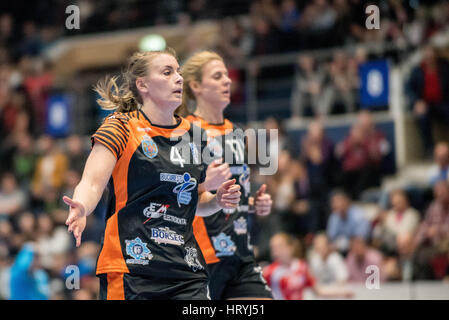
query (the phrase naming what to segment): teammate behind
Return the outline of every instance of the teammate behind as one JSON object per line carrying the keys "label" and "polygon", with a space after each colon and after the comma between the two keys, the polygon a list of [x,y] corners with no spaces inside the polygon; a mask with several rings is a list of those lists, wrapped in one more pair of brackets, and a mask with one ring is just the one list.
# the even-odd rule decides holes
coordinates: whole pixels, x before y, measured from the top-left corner
{"label": "teammate behind", "polygon": [[[179,67],[174,50],[168,49],[164,51],[136,53],[130,59],[127,70],[123,75],[123,83],[118,87],[115,77],[99,84],[95,88],[102,98],[97,101],[104,109],[115,109],[115,113],[108,117],[92,137],[93,148],[86,163],[81,181],[76,188],[72,199],[64,196],[64,202],[71,207],[67,222],[69,232],[73,232],[78,247],[81,242],[81,236],[86,224],[86,218],[96,207],[106,187],[111,196],[102,245],[97,262],[96,273],[100,280],[100,299],[208,299],[208,278],[203,257],[194,238],[192,224],[195,215],[208,216],[223,208],[235,208],[240,198],[240,187],[232,180],[227,181],[218,188],[216,195],[207,192],[202,184],[205,178],[206,165],[194,159],[203,146],[191,142],[194,128],[189,122],[173,113],[182,101],[183,79],[179,72]],[[174,160],[173,155],[186,144],[192,152]]]}
{"label": "teammate behind", "polygon": [[232,176],[242,188],[242,194],[240,204],[236,209],[224,209],[218,214],[207,218],[196,217],[194,223],[194,233],[207,263],[210,274],[211,299],[271,299],[271,293],[262,276],[261,269],[256,263],[249,240],[248,219],[248,209],[249,201],[254,202],[256,213],[260,215],[266,215],[270,213],[272,203],[270,195],[265,193],[267,185],[262,185],[254,199],[250,197],[249,167],[246,162],[244,131],[237,129],[228,119],[224,119],[223,112],[230,102],[231,84],[227,69],[221,57],[213,52],[204,51],[196,54],[189,58],[182,68],[184,79],[184,95],[183,106],[177,111],[185,115],[187,108],[187,104],[193,100],[197,106],[193,115],[189,115],[187,119],[195,124],[199,123],[202,128],[206,130],[209,149],[214,150],[214,155],[217,160],[210,165],[207,171],[205,185],[208,190],[216,190],[221,183]]}

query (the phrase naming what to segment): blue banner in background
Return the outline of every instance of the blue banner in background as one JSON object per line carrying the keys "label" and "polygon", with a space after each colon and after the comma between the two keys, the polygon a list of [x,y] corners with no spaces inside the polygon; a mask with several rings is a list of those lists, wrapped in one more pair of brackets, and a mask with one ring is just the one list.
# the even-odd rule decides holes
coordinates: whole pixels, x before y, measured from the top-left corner
{"label": "blue banner in background", "polygon": [[376,61],[370,61],[365,63],[360,66],[359,73],[361,81],[360,98],[361,108],[373,108],[383,106],[387,106],[389,102],[389,66],[387,60],[380,60]]}
{"label": "blue banner in background", "polygon": [[47,106],[47,122],[46,132],[50,135],[54,137],[62,137],[67,136],[70,132],[70,125],[71,121],[70,112],[71,100],[69,96],[64,94],[55,94],[50,97]]}

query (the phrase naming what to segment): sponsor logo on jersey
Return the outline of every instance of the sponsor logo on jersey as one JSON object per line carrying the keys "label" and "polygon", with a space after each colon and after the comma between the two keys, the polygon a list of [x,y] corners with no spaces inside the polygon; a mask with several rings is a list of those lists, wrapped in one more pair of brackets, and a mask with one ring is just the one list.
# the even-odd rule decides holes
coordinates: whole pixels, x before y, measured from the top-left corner
{"label": "sponsor logo on jersey", "polygon": [[144,209],[143,212],[144,216],[148,218],[143,224],[144,224],[151,220],[152,219],[156,219],[161,217],[166,221],[174,222],[174,223],[182,225],[186,225],[186,219],[177,217],[166,213],[168,208],[171,205],[166,205],[152,202],[149,206]]}
{"label": "sponsor logo on jersey", "polygon": [[150,158],[151,159],[155,157],[158,153],[158,148],[156,144],[152,138],[147,135],[144,135],[142,142],[142,150],[146,157]]}
{"label": "sponsor logo on jersey", "polygon": [[180,245],[184,244],[184,238],[183,236],[176,233],[175,231],[171,230],[167,227],[162,227],[158,228],[152,228],[151,231],[151,239],[155,241],[156,243],[161,244],[165,244]]}
{"label": "sponsor logo on jersey", "polygon": [[244,217],[240,217],[240,218],[234,221],[233,222],[234,226],[234,230],[237,235],[242,235],[247,233],[247,222],[245,218]]}
{"label": "sponsor logo on jersey", "polygon": [[191,202],[192,196],[191,191],[196,187],[197,183],[196,179],[191,177],[187,172],[182,175],[163,173],[160,174],[160,181],[164,181],[177,183],[178,185],[173,188],[173,192],[177,195],[177,202],[179,207],[181,207],[181,204],[187,205]]}
{"label": "sponsor logo on jersey", "polygon": [[149,262],[153,257],[150,250],[147,247],[147,243],[142,242],[140,238],[138,237],[133,240],[125,240],[126,246],[126,253],[134,259],[128,259],[127,258],[126,263],[131,264],[136,264],[147,265]]}
{"label": "sponsor logo on jersey", "polygon": [[250,179],[249,181],[250,174],[250,170],[247,164],[244,164],[242,167],[242,172],[239,177],[238,181],[239,183],[243,188],[245,193],[245,197],[248,197],[250,190]]}
{"label": "sponsor logo on jersey", "polygon": [[216,256],[218,257],[225,256],[229,256],[233,255],[236,250],[236,247],[230,236],[227,235],[222,232],[218,236],[214,237],[212,237],[214,247],[216,251]]}
{"label": "sponsor logo on jersey", "polygon": [[184,259],[189,267],[191,267],[194,272],[204,269],[204,268],[200,263],[198,259],[197,253],[197,249],[193,247],[185,247],[186,253]]}

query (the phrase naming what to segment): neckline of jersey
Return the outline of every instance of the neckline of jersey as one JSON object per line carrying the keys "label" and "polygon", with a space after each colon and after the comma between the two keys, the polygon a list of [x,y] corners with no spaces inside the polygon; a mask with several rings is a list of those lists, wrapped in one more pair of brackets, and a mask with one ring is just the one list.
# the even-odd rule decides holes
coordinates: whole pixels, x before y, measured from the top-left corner
{"label": "neckline of jersey", "polygon": [[211,123],[207,121],[203,118],[194,113],[192,115],[195,117],[199,118],[203,121],[210,125],[215,126],[221,126],[225,124],[226,119],[224,119],[222,123]]}
{"label": "neckline of jersey", "polygon": [[151,126],[167,129],[174,129],[178,127],[182,122],[182,118],[179,116],[175,114],[174,116],[176,119],[177,123],[173,125],[161,125],[153,124],[151,121],[141,108],[137,110],[140,112],[141,112],[145,119],[149,122]]}

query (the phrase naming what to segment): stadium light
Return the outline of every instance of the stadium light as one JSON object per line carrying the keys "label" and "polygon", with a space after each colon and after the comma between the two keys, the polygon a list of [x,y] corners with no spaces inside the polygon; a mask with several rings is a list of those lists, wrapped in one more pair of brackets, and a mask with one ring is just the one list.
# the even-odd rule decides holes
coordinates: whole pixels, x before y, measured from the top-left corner
{"label": "stadium light", "polygon": [[140,41],[139,44],[139,50],[142,51],[155,51],[164,50],[166,47],[166,42],[164,38],[160,35],[156,34],[145,35]]}

